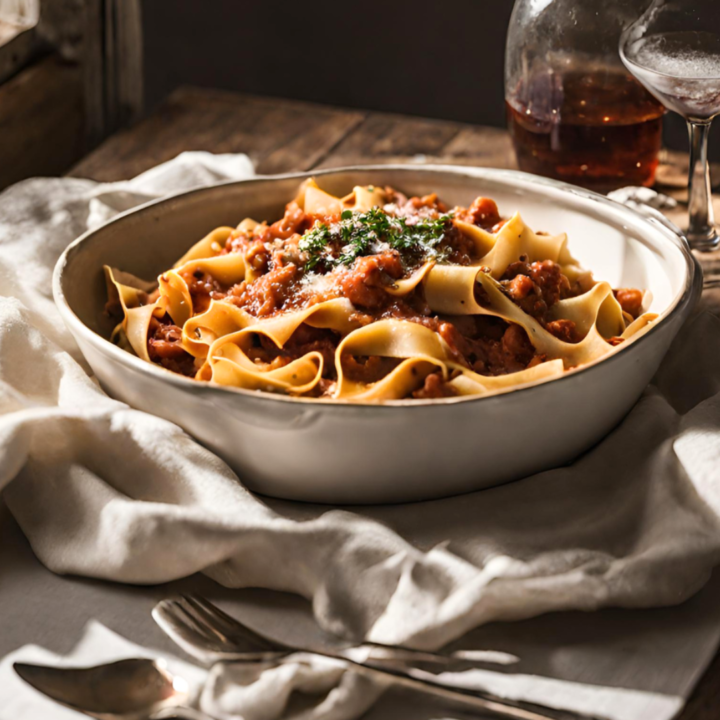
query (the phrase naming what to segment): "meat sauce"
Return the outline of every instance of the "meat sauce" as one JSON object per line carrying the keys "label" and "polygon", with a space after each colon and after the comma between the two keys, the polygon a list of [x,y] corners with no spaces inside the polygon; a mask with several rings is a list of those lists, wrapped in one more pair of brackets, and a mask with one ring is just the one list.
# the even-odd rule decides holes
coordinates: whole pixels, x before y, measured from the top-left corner
{"label": "meat sauce", "polygon": [[[360,327],[386,317],[416,322],[438,333],[447,343],[456,361],[480,374],[495,376],[522,370],[544,362],[546,358],[536,353],[523,328],[495,317],[474,315],[447,317],[432,313],[425,300],[421,283],[411,294],[398,298],[385,291],[397,281],[409,275],[418,264],[395,249],[382,248],[378,252],[357,257],[352,264],[313,272],[307,270],[308,256],[300,247],[301,237],[318,223],[335,224],[340,217],[307,215],[295,202],[290,202],[282,219],[269,225],[262,223],[250,231],[237,229],[228,240],[222,253],[241,253],[254,278],[228,287],[201,271],[186,277],[196,313],[204,311],[213,299],[231,303],[260,319],[344,296],[357,308],[354,317]],[[580,341],[572,321],[550,319],[550,310],[558,301],[581,293],[552,261],[531,262],[523,258],[509,265],[499,282],[507,296],[557,338],[570,343]],[[313,350],[323,356],[323,377],[313,393],[316,397],[331,393],[336,381],[335,352],[342,338],[336,333],[302,324],[282,349],[260,334],[248,352],[250,359],[277,368]],[[175,372],[193,377],[198,369],[193,357],[181,348],[182,331],[167,317],[151,321],[148,342],[150,359]],[[436,220],[449,210],[435,195],[409,198],[387,187],[384,213],[407,221]],[[401,361],[387,358],[342,356],[343,372],[349,379],[369,383],[380,380]],[[455,208],[454,217],[494,233],[504,224],[494,200],[479,197],[467,208]],[[467,265],[478,261],[472,241],[450,222],[442,237],[439,250],[450,263]],[[422,385],[412,396],[418,398],[442,398],[454,393],[438,371],[426,376]],[[642,310],[642,292],[624,288],[614,293],[623,310],[635,319]],[[480,284],[475,292],[479,303],[485,302]]]}

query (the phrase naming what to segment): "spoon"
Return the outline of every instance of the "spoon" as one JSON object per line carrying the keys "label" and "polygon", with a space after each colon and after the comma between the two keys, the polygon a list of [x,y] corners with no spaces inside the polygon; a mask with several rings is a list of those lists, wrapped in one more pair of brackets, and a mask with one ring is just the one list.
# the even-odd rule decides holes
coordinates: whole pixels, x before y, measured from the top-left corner
{"label": "spoon", "polygon": [[188,684],[184,679],[168,672],[164,660],[140,659],[127,659],[93,667],[71,668],[61,668],[17,662],[13,666],[14,670],[26,683],[55,701],[99,720],[167,720],[174,718],[181,720],[212,720],[207,715],[184,705],[189,700]]}

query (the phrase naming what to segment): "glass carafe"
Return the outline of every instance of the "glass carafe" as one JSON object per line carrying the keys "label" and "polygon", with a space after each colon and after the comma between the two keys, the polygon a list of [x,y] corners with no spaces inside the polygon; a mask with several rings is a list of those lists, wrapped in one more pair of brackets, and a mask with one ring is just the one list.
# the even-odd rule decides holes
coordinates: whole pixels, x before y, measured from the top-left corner
{"label": "glass carafe", "polygon": [[661,144],[664,107],[634,79],[621,62],[618,51],[619,39],[624,28],[642,13],[649,0],[516,0],[507,39],[505,84],[508,121],[520,170],[555,178],[602,192],[630,185],[650,186],[654,181]]}

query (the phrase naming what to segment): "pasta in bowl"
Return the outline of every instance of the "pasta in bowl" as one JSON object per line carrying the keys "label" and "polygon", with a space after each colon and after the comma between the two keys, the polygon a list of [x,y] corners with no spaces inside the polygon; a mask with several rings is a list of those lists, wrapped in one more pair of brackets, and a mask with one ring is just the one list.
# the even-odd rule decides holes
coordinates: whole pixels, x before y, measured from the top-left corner
{"label": "pasta in bowl", "polygon": [[119,318],[112,340],[144,360],[180,374],[217,385],[329,401],[375,403],[406,399],[428,400],[493,394],[552,379],[609,355],[650,327],[658,315],[646,311],[650,297],[638,289],[613,289],[608,282],[598,281],[571,256],[567,236],[532,231],[518,213],[502,219],[494,200],[478,195],[469,206],[450,207],[435,193],[410,197],[390,186],[358,185],[342,198],[324,191],[313,178],[304,181],[281,218],[271,223],[246,218],[236,227],[219,227],[200,240],[153,284],[106,265],[109,313]]}
{"label": "pasta in bowl", "polygon": [[[284,214],[293,197],[303,214],[312,215],[297,187],[311,180],[310,174],[260,177],[193,190],[131,210],[77,239],[58,260],[52,290],[58,309],[99,382],[115,398],[176,423],[227,462],[250,490],[276,497],[322,503],[368,503],[422,500],[485,488],[568,462],[608,433],[639,398],[699,295],[702,278],[686,245],[673,228],[585,190],[516,172],[466,167],[385,165],[319,171],[309,197],[338,204],[302,249],[298,243],[317,224],[306,217],[294,228]],[[363,247],[366,224],[355,218],[393,204],[393,195],[364,205],[362,188],[388,192],[386,186],[403,190],[412,205],[386,213],[394,227],[387,248]],[[393,385],[392,399],[368,397],[408,359],[418,372],[405,388]],[[403,322],[392,357],[367,335],[383,321]],[[284,369],[304,357],[309,388],[298,394],[298,379],[281,375]],[[228,360],[224,369],[236,386],[205,380],[215,357]],[[338,356],[350,384],[338,391],[336,371],[339,345],[360,330],[361,345],[346,343]],[[533,245],[503,259],[500,248],[512,249],[511,228]],[[212,307],[228,313],[226,326],[197,323]],[[347,330],[335,324],[340,313],[317,310],[322,301],[346,307]],[[577,355],[550,356],[557,339],[572,353],[592,351],[576,366]],[[548,371],[552,377],[513,384],[523,372]],[[342,232],[349,233],[354,256],[342,263]],[[548,341],[544,348],[528,347],[533,327]],[[161,297],[163,285],[177,304],[174,320]],[[434,223],[449,214],[441,228],[454,236],[437,242]],[[401,345],[417,326],[426,344]],[[434,194],[448,205],[424,209],[422,199]],[[474,203],[478,197],[493,198],[506,220],[496,219],[491,202]],[[276,329],[304,312],[311,321]],[[223,229],[190,251],[194,243],[219,226]],[[466,282],[441,283],[444,274],[456,274]],[[563,235],[544,235],[529,228],[568,233],[569,247]],[[112,270],[109,313],[106,266]],[[505,309],[517,314],[518,322],[500,316]],[[242,223],[248,215],[270,223]],[[386,257],[399,255],[401,271]],[[407,227],[427,222],[409,237]],[[407,205],[398,192],[394,205]],[[639,289],[614,293],[610,287]],[[282,265],[291,277],[279,278]],[[580,267],[594,270],[597,281]]]}

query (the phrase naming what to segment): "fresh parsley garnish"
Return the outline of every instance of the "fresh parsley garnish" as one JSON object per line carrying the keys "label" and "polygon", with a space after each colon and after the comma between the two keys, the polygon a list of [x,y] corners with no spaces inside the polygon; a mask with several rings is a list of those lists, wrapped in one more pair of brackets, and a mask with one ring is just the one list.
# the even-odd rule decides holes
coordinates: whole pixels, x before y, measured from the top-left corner
{"label": "fresh parsley garnish", "polygon": [[448,249],[439,247],[452,221],[452,213],[441,214],[437,219],[421,218],[412,218],[410,223],[407,218],[388,215],[379,208],[373,208],[365,212],[343,211],[339,222],[330,224],[318,223],[303,235],[299,243],[299,249],[307,254],[306,270],[312,271],[322,267],[328,269],[342,265],[349,266],[360,256],[382,252],[384,245],[401,253],[404,260],[423,261],[430,259],[441,261],[447,259]]}
{"label": "fresh parsley garnish", "polygon": [[301,251],[307,253],[308,259],[306,266],[306,270],[311,271],[329,258],[326,255],[326,249],[331,240],[330,230],[328,226],[317,222],[314,227],[303,235],[298,246]]}

